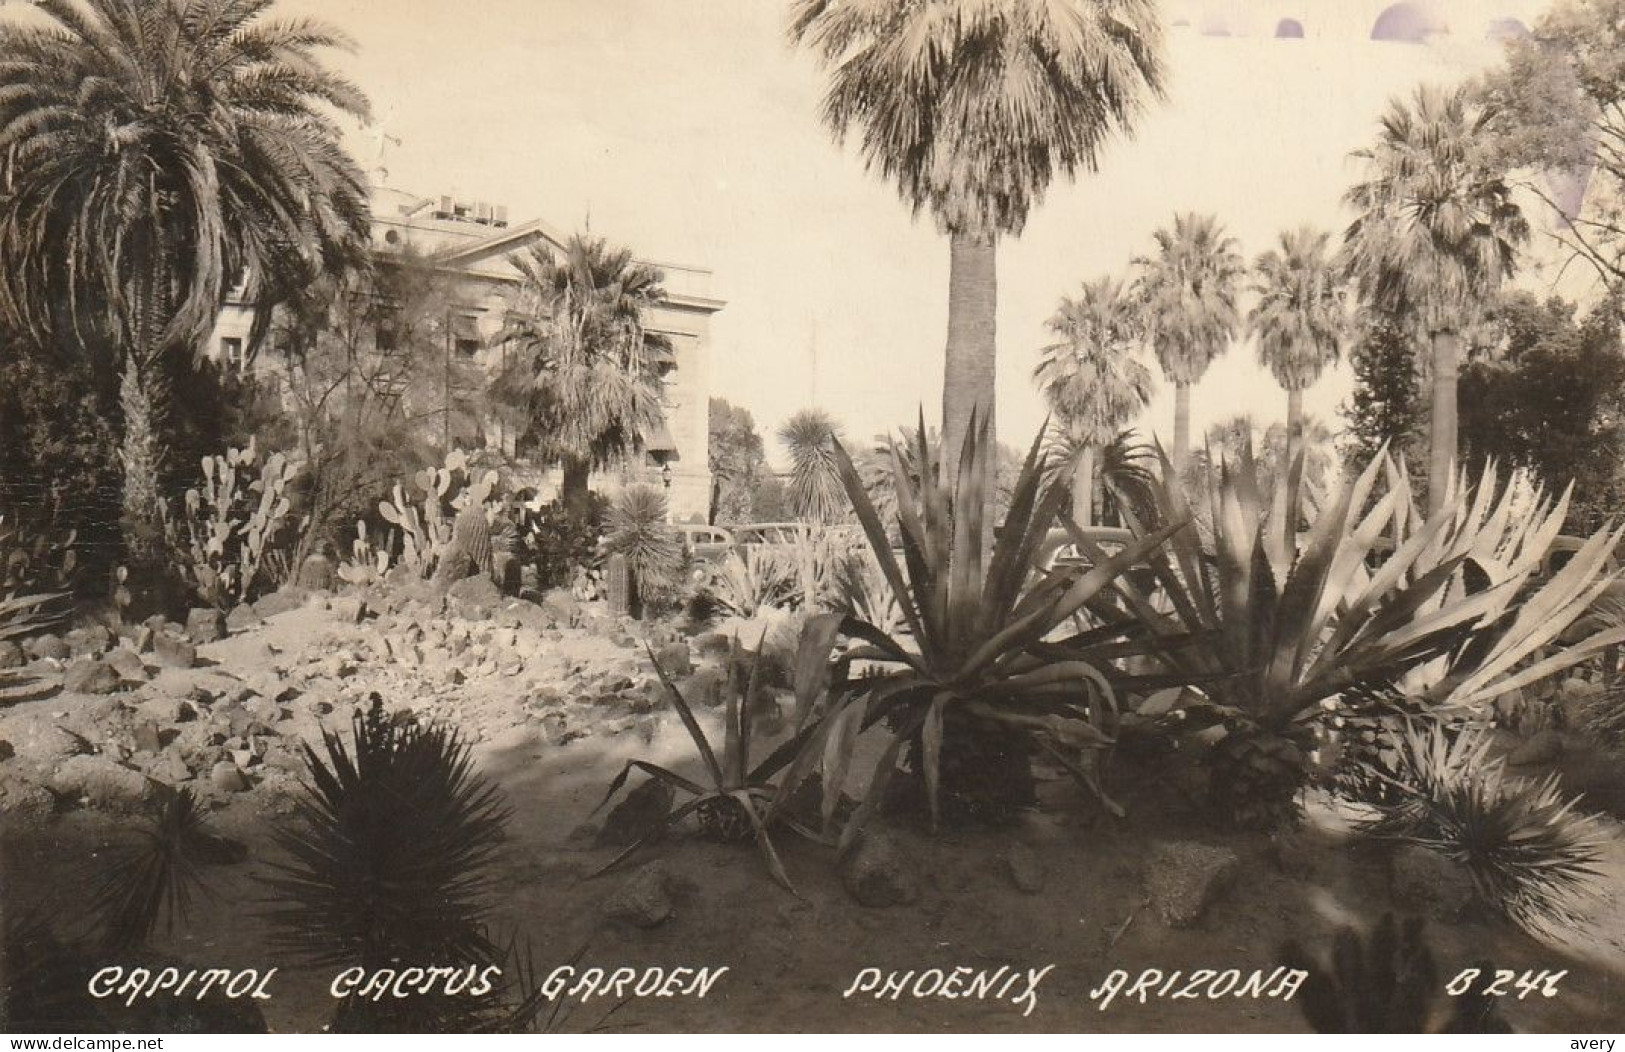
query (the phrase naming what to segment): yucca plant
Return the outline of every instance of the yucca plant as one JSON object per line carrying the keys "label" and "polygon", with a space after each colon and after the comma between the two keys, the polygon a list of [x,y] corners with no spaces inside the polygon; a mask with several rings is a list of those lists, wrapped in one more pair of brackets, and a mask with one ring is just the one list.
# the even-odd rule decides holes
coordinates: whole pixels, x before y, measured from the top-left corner
{"label": "yucca plant", "polygon": [[[597,871],[596,875],[612,870],[692,814],[702,834],[714,840],[737,843],[753,838],[773,879],[790,891],[795,891],[770,837],[769,826],[781,822],[814,839],[817,835],[781,813],[776,804],[781,798],[780,784],[773,780],[795,756],[807,736],[801,733],[753,765],[756,744],[752,702],[760,689],[761,656],[765,649],[765,632],[748,662],[737,637],[732,641],[724,716],[724,745],[719,757],[686,698],[650,652],[651,661],[704,766],[704,784],[642,759],[629,761],[611,783],[598,809],[605,807],[625,785],[635,769],[690,798],[666,814],[660,822]],[[822,652],[827,655],[833,633],[829,616],[812,619],[803,630],[803,645],[809,637],[825,639]]]}
{"label": "yucca plant", "polygon": [[633,617],[641,617],[644,603],[670,592],[679,584],[682,562],[682,547],[679,539],[668,523],[668,507],[665,497],[659,492],[647,486],[630,486],[622,492],[611,507],[608,515],[605,549],[609,555],[622,555],[626,560],[632,587],[631,605]]}
{"label": "yucca plant", "polygon": [[1373,767],[1369,774],[1394,786],[1398,798],[1392,803],[1375,805],[1375,816],[1361,823],[1360,830],[1370,837],[1415,843],[1445,855],[1466,867],[1482,900],[1535,933],[1583,925],[1583,905],[1593,895],[1602,872],[1605,837],[1597,822],[1576,810],[1577,799],[1564,799],[1556,773],[1538,781],[1508,777],[1503,759],[1491,759],[1492,738],[1482,729],[1453,735],[1439,727],[1409,730],[1399,748],[1398,771],[1392,774]]}
{"label": "yucca plant", "polygon": [[[1614,578],[1605,562],[1622,533],[1606,530],[1591,537],[1557,575],[1535,584],[1543,555],[1562,526],[1569,497],[1552,500],[1517,474],[1503,487],[1492,465],[1472,492],[1458,480],[1440,513],[1422,520],[1404,474],[1383,456],[1340,484],[1323,502],[1306,537],[1297,535],[1280,485],[1268,513],[1249,448],[1235,465],[1221,460],[1211,486],[1211,539],[1205,542],[1195,530],[1179,534],[1151,562],[1158,583],[1155,595],[1139,587],[1133,578],[1116,578],[1109,600],[1094,606],[1102,617],[1127,610],[1164,641],[1159,658],[1171,673],[1201,687],[1225,719],[1225,730],[1210,754],[1214,804],[1240,825],[1270,827],[1296,818],[1296,796],[1309,774],[1309,728],[1326,704],[1347,693],[1397,690],[1435,706],[1470,711],[1507,691],[1560,671],[1625,638],[1619,629],[1604,630],[1554,654],[1542,649],[1585,612]],[[1156,519],[1132,524],[1140,535],[1154,535],[1161,523],[1191,519],[1182,487],[1172,483],[1166,460]],[[1101,554],[1079,530],[1073,533],[1080,550]]]}
{"label": "yucca plant", "polygon": [[[265,882],[274,895],[266,913],[274,925],[273,943],[315,964],[386,967],[391,960],[499,964],[501,954],[486,934],[496,858],[510,813],[497,787],[472,768],[468,746],[453,728],[391,719],[376,692],[366,713],[352,716],[353,746],[324,730],[321,755],[307,743],[303,749],[310,779],[295,804],[294,821],[274,833],[289,859],[275,863]],[[437,996],[386,1007],[406,1014],[377,1020],[370,1005],[342,1003],[339,1023],[435,1030],[467,1008]]]}
{"label": "yucca plant", "polygon": [[[921,421],[911,458],[894,449],[894,474],[904,566],[899,564],[853,462],[838,442],[835,448],[841,473],[872,552],[898,604],[908,633],[895,636],[856,616],[844,619],[840,632],[855,643],[842,660],[869,664],[871,673],[856,681],[835,677],[813,741],[786,782],[790,788],[821,754],[825,823],[832,822],[859,734],[882,724],[892,730],[865,797],[840,835],[847,846],[883,800],[905,746],[921,779],[934,824],[940,819],[943,796],[950,792],[974,807],[981,792],[996,811],[1030,790],[1030,756],[1036,747],[1062,762],[1081,782],[1105,796],[1082,754],[1110,745],[1117,701],[1106,670],[1122,625],[1108,625],[1077,638],[1064,660],[1042,651],[1047,638],[1064,627],[1114,578],[1145,558],[1181,527],[1171,524],[1083,572],[1039,573],[1034,560],[1067,495],[1064,486],[1046,482],[1041,440],[1033,442],[1013,488],[1011,507],[989,557],[984,562],[982,516],[994,478],[994,445],[986,419],[977,419],[967,435],[954,474],[925,472],[915,480],[906,465],[939,463]],[[797,726],[808,717],[804,699]]]}
{"label": "yucca plant", "polygon": [[713,608],[721,615],[742,618],[754,617],[763,607],[787,606],[793,589],[792,575],[784,560],[771,545],[748,545],[730,552],[719,564],[707,587]]}

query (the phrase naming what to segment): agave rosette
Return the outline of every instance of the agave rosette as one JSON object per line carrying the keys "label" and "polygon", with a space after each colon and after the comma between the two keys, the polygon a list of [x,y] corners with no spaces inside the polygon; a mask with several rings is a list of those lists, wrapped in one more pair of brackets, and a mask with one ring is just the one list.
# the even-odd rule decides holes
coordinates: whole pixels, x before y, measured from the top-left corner
{"label": "agave rosette", "polygon": [[[1047,573],[1035,571],[1035,559],[1067,496],[1064,486],[1046,480],[1040,440],[1033,443],[1014,487],[1010,510],[989,554],[982,550],[984,498],[993,481],[993,439],[986,419],[972,421],[951,487],[934,471],[913,478],[906,465],[937,463],[923,424],[909,437],[913,450],[892,449],[902,563],[896,555],[852,460],[838,443],[834,449],[842,478],[907,632],[894,634],[856,616],[844,618],[839,630],[855,644],[844,657],[868,664],[873,673],[857,680],[840,679],[797,770],[822,761],[825,822],[831,822],[858,735],[885,720],[893,730],[864,799],[841,835],[849,844],[883,796],[904,744],[918,737],[921,764],[933,817],[937,816],[945,714],[954,707],[975,718],[1018,728],[1098,793],[1099,785],[1075,755],[1111,744],[1117,705],[1107,658],[1124,628],[1120,623],[1075,636],[1065,658],[1046,653],[1045,640],[1063,628],[1118,576],[1143,560],[1181,526],[1166,525],[1087,570]],[[807,719],[811,696],[805,696],[798,721]]]}

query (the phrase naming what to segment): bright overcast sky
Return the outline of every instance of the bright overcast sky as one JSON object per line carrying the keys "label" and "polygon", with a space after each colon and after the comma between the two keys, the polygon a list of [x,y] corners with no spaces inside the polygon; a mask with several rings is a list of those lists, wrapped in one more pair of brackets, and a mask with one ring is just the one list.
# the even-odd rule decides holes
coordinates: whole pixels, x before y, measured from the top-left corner
{"label": "bright overcast sky", "polygon": [[[785,3],[760,0],[285,0],[282,11],[316,13],[356,36],[361,51],[340,60],[372,96],[381,123],[402,142],[388,156],[392,185],[424,195],[445,193],[506,204],[515,220],[538,216],[567,231],[584,224],[649,258],[697,264],[714,270],[714,294],[728,301],[714,328],[713,392],[751,409],[765,435],[797,408],[820,404],[861,437],[937,412],[946,311],[947,244],[927,217],[916,222],[888,184],[866,174],[853,151],[834,146],[816,116],[823,81],[813,61],[784,42]],[[1534,19],[1540,5],[1523,0],[1434,4],[1452,32],[1427,46],[1370,42],[1370,28],[1385,4],[1362,0],[1214,3],[1168,4],[1169,36],[1170,98],[1145,118],[1134,141],[1111,144],[1099,173],[1053,189],[1020,240],[1000,250],[999,385],[1001,439],[1025,445],[1044,413],[1029,378],[1056,302],[1087,276],[1122,270],[1176,210],[1215,211],[1252,258],[1282,229],[1305,222],[1341,229],[1340,194],[1352,178],[1347,153],[1370,140],[1383,101],[1422,80],[1454,81],[1497,58],[1484,30],[1496,18]],[[1194,392],[1196,427],[1246,410],[1265,422],[1284,415],[1284,395],[1253,363],[1252,347],[1237,345]],[[1331,423],[1350,384],[1341,370],[1310,392],[1309,409]],[[1141,425],[1167,435],[1171,428],[1171,390],[1162,390]],[[1302,21],[1307,40],[1272,39],[1281,16]]]}

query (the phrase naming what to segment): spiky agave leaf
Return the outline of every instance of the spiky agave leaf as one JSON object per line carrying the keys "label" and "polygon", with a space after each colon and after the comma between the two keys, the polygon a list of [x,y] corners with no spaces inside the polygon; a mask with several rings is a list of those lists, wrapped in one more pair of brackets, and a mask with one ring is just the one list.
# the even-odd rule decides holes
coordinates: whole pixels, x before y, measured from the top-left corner
{"label": "spiky agave leaf", "polygon": [[391,959],[492,961],[493,949],[485,934],[495,863],[510,813],[497,788],[474,769],[468,744],[449,726],[391,722],[375,693],[369,713],[352,718],[353,748],[335,734],[323,731],[323,756],[307,743],[304,748],[309,780],[295,804],[294,821],[275,831],[276,841],[290,859],[274,863],[266,884],[275,894],[268,908],[274,943],[315,963],[350,963],[376,967]]}

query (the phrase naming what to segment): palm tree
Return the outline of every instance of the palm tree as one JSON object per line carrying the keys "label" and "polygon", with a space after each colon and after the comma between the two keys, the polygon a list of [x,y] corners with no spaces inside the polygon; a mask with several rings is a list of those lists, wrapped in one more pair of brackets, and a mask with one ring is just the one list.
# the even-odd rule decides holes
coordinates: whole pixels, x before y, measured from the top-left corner
{"label": "palm tree", "polygon": [[[1341,274],[1329,251],[1330,235],[1306,227],[1280,234],[1278,246],[1260,255],[1254,265],[1256,302],[1248,317],[1249,328],[1257,335],[1259,359],[1287,393],[1287,464],[1293,463],[1303,446],[1303,392],[1317,381],[1326,366],[1338,360],[1350,327],[1344,300]],[[1286,506],[1295,513],[1298,497],[1290,471]]]}
{"label": "palm tree", "polygon": [[1528,227],[1503,172],[1490,160],[1484,143],[1492,114],[1478,103],[1467,85],[1449,90],[1422,85],[1409,102],[1395,97],[1382,118],[1375,145],[1352,154],[1365,166],[1365,179],[1349,190],[1345,199],[1359,214],[1345,235],[1344,263],[1365,303],[1412,320],[1431,348],[1432,390],[1428,499],[1430,513],[1441,508],[1455,467],[1457,436],[1457,383],[1463,333],[1475,322],[1502,282],[1514,273],[1517,249],[1528,239]]}
{"label": "palm tree", "polygon": [[793,414],[780,428],[778,434],[792,461],[789,484],[791,506],[798,516],[809,522],[827,524],[843,520],[848,505],[833,446],[841,437],[839,426],[827,413],[818,409],[806,409]]}
{"label": "palm tree", "polygon": [[1187,213],[1176,215],[1172,229],[1160,228],[1155,233],[1156,255],[1135,259],[1142,271],[1136,288],[1143,307],[1147,332],[1165,377],[1176,386],[1174,447],[1170,461],[1181,476],[1189,457],[1190,389],[1227,348],[1241,323],[1237,299],[1245,264],[1236,243],[1213,216]]}
{"label": "palm tree", "polygon": [[[1096,170],[1101,147],[1113,133],[1128,134],[1148,97],[1162,96],[1162,25],[1152,0],[793,0],[790,36],[815,51],[831,74],[822,116],[839,140],[859,127],[865,161],[892,182],[915,212],[928,211],[950,240],[949,314],[943,392],[943,439],[948,455],[957,459],[974,409],[993,424],[995,401],[996,244],[1001,235],[1018,236],[1055,175]],[[994,518],[985,516],[989,539]]]}
{"label": "palm tree", "polygon": [[561,465],[561,498],[572,513],[584,513],[588,503],[590,473],[639,450],[664,418],[661,403],[664,371],[671,360],[671,340],[645,327],[646,314],[665,299],[660,270],[635,261],[629,249],[609,247],[604,239],[575,234],[557,253],[542,243],[509,259],[522,275],[521,290],[508,326],[500,336],[513,354],[493,385],[495,399],[523,410],[527,429],[522,439],[542,460]]}
{"label": "palm tree", "polygon": [[0,110],[0,322],[30,337],[42,353],[86,354],[103,367],[122,371],[125,554],[135,568],[151,573],[162,559],[159,469],[164,459],[163,378],[173,359],[196,354],[213,329],[225,290],[246,271],[248,301],[260,307],[255,337],[262,336],[274,305],[328,272],[357,264],[367,239],[367,196],[361,173],[343,149],[333,113],[365,117],[369,104],[357,88],[322,66],[318,53],[349,41],[317,21],[267,19],[273,0],[42,0],[32,6],[45,21],[0,24]]}
{"label": "palm tree", "polygon": [[1064,298],[1048,326],[1059,339],[1043,349],[1034,376],[1057,420],[1078,446],[1072,485],[1073,518],[1082,525],[1095,524],[1095,468],[1099,450],[1114,441],[1125,425],[1146,408],[1151,396],[1153,382],[1150,369],[1135,354],[1144,330],[1138,306],[1122,282],[1111,276],[1084,283],[1076,299]]}

